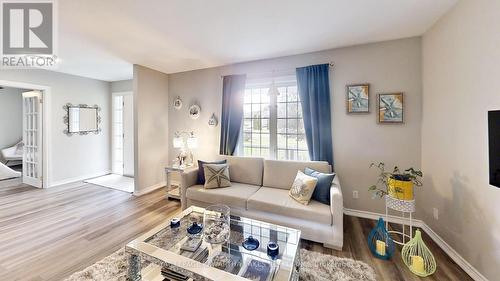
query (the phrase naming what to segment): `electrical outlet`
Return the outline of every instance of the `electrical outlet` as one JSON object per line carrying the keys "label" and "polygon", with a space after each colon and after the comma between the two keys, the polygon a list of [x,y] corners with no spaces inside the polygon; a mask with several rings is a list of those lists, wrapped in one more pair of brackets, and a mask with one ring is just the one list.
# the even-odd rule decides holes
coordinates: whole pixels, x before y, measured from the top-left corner
{"label": "electrical outlet", "polygon": [[354,191],[353,192],[353,197],[354,199],[358,199],[359,197],[358,191],[356,190]]}
{"label": "electrical outlet", "polygon": [[435,220],[438,220],[439,216],[439,212],[437,208],[433,208],[433,215]]}

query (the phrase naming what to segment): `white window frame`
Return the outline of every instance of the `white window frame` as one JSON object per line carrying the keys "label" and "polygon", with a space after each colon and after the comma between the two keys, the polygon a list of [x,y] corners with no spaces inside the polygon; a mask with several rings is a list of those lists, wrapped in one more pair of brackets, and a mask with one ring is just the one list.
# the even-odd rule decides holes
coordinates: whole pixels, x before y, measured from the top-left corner
{"label": "white window frame", "polygon": [[[270,139],[269,146],[269,159],[278,159],[278,127],[277,129],[278,119],[288,119],[288,118],[278,118],[278,99],[277,95],[272,94],[270,95],[269,110],[270,113],[269,118],[269,135]],[[247,79],[245,90],[256,88],[269,88],[276,87],[276,89],[283,87],[297,86],[296,75],[283,75],[285,76]],[[236,151],[236,155],[252,157],[252,155],[245,155],[244,144],[244,127],[245,119],[249,119],[244,116],[242,122],[238,143]],[[307,154],[307,159],[309,159],[309,155],[307,150],[297,148],[295,149],[289,149],[287,147],[286,151],[305,151]],[[297,132],[297,135],[306,135]],[[298,159],[286,159],[289,160],[300,160]],[[300,103],[300,99],[298,96],[298,103]],[[294,119],[296,118],[289,118]]]}

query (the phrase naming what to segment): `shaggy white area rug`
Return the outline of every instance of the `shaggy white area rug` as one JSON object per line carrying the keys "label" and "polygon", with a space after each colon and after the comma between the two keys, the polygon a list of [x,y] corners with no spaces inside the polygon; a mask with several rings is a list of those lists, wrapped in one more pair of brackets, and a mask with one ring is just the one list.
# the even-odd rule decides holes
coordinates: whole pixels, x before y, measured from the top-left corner
{"label": "shaggy white area rug", "polygon": [[[376,276],[374,270],[368,265],[362,262],[346,258],[341,258],[301,249],[301,255],[302,265],[300,269],[300,281],[376,281]],[[98,262],[79,272],[75,273],[64,281],[126,281],[127,270],[128,266],[127,259],[124,249],[120,250]]]}

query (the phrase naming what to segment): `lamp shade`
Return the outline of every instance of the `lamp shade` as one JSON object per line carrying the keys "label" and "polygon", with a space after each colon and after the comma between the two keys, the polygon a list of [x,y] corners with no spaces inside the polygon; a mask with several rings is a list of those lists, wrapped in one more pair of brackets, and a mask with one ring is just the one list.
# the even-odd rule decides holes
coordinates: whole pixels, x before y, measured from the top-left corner
{"label": "lamp shade", "polygon": [[173,144],[174,148],[182,148],[183,146],[183,141],[182,137],[178,136],[177,136],[173,138]]}
{"label": "lamp shade", "polygon": [[197,148],[197,143],[198,145],[197,138],[193,136],[190,136],[187,140],[187,145],[189,149],[193,149]]}

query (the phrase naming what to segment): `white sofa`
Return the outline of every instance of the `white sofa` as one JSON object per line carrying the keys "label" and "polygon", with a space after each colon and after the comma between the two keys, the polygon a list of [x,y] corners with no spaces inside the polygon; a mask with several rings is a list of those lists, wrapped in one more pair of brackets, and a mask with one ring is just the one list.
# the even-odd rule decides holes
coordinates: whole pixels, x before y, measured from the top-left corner
{"label": "white sofa", "polygon": [[3,149],[1,151],[2,156],[6,161],[5,165],[9,166],[22,164],[23,156],[23,150],[24,146],[22,140],[15,145],[14,146]]}
{"label": "white sofa", "polygon": [[299,169],[303,171],[307,167],[326,173],[331,172],[331,167],[327,162],[313,161],[304,162],[268,160],[261,158],[238,157],[232,156],[221,156],[222,160],[227,158],[232,186],[223,188],[211,189],[204,189],[202,185],[197,185],[197,176],[198,170],[192,170],[182,174],[181,187],[181,200],[183,209],[193,205],[203,207],[214,204],[221,203],[229,206],[233,215],[242,216],[300,229],[302,233],[302,238],[322,243],[326,247],[341,250],[343,245],[343,199],[338,176],[335,177],[330,189],[330,206],[313,200],[306,206],[295,201],[288,194],[289,190]]}

